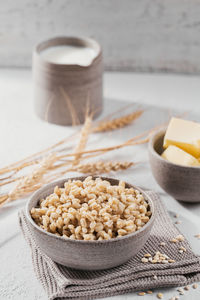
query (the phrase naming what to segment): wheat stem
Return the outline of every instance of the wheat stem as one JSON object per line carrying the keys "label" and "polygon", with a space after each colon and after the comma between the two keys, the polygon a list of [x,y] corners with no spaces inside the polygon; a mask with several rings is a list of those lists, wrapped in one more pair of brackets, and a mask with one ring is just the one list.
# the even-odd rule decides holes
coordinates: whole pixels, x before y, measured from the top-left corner
{"label": "wheat stem", "polygon": [[[71,153],[60,156],[57,156],[57,161],[60,161],[65,158],[74,156],[79,155],[79,164],[81,160],[98,156],[103,154],[104,153],[119,149],[128,146],[132,146],[147,143],[149,140],[149,135],[158,127],[156,127],[136,136],[131,139],[130,139],[123,143],[118,145],[104,148],[94,149],[86,151],[82,151],[77,153]],[[66,162],[55,165],[52,165],[49,169],[49,171],[51,171],[71,164],[74,165],[74,160],[67,160]],[[24,176],[20,176],[7,181],[2,182],[1,181],[0,186],[2,186],[15,182],[24,178]],[[147,137],[143,139],[139,139],[141,138],[146,135],[147,135]]]}
{"label": "wheat stem", "polygon": [[62,94],[64,98],[71,115],[72,122],[72,126],[74,126],[80,124],[80,121],[78,117],[77,113],[69,96],[65,90],[61,87],[60,86],[60,91]]}
{"label": "wheat stem", "polygon": [[57,159],[57,158],[56,154],[52,153],[53,154],[50,154],[42,160],[38,166],[28,175],[22,178],[17,184],[9,193],[6,202],[14,200],[18,198],[26,192],[26,190],[28,190],[33,186],[40,183],[44,175],[55,162]]}
{"label": "wheat stem", "polygon": [[[103,148],[99,148],[95,149],[87,150],[76,153],[70,153],[59,156],[58,158],[61,159],[68,157],[79,155],[87,154],[91,153],[104,152],[104,153],[110,151],[119,149],[124,147],[129,146],[137,145],[147,143],[149,140],[149,136],[153,131],[153,129],[150,130],[136,136],[131,139],[128,140],[123,143],[113,146]],[[138,139],[146,135],[149,134],[148,137],[145,138],[140,140]]]}
{"label": "wheat stem", "polygon": [[74,160],[73,164],[75,165],[79,163],[82,155],[79,153],[81,152],[85,149],[91,129],[92,120],[91,116],[86,116],[86,118],[83,126],[81,130],[80,137],[80,138],[79,142],[74,151]]}

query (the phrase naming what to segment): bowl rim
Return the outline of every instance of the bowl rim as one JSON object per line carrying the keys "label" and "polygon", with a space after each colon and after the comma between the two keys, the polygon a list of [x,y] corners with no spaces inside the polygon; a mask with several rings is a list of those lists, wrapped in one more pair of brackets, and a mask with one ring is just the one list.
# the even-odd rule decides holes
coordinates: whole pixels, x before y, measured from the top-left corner
{"label": "bowl rim", "polygon": [[[69,177],[54,181],[44,186],[35,192],[34,193],[29,199],[26,204],[25,210],[25,214],[28,221],[33,227],[41,233],[64,242],[75,243],[80,243],[86,245],[104,244],[108,244],[121,241],[137,236],[147,229],[147,227],[150,227],[153,222],[154,222],[156,213],[156,207],[153,200],[151,198],[147,192],[146,192],[142,189],[125,181],[124,182],[131,187],[140,191],[148,202],[150,209],[152,213],[150,219],[143,227],[136,231],[132,233],[125,235],[121,237],[112,238],[109,240],[94,240],[90,241],[80,240],[76,240],[68,239],[62,236],[58,236],[52,233],[48,232],[41,228],[35,223],[30,214],[29,207],[30,204],[33,199],[38,198],[39,201],[39,195],[46,190],[55,187],[56,185],[63,184],[69,179],[74,180],[85,180],[82,178],[86,178],[90,175],[87,176],[86,176]],[[98,178],[100,177],[101,179],[106,180],[114,180],[119,182],[121,180],[115,178],[100,176],[93,176],[91,175],[93,179]]]}
{"label": "bowl rim", "polygon": [[155,149],[154,147],[155,143],[158,139],[159,138],[163,135],[163,137],[165,133],[167,128],[163,128],[159,130],[158,130],[153,134],[152,135],[149,141],[148,146],[148,150],[155,158],[159,160],[163,163],[170,165],[173,167],[177,167],[184,170],[187,169],[199,170],[200,168],[200,166],[185,166],[174,163],[171,162],[163,158],[162,157]]}

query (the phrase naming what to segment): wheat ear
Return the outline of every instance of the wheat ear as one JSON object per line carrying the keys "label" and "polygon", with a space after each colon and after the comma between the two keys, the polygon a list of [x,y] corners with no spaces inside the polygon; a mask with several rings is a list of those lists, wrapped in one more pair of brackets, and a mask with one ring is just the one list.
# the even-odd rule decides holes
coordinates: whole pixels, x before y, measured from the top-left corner
{"label": "wheat ear", "polygon": [[45,178],[45,182],[43,183],[47,183],[57,179],[60,177],[64,176],[66,173],[71,172],[77,172],[85,174],[101,174],[108,173],[112,171],[115,172],[121,170],[125,170],[139,163],[129,162],[125,162],[113,161],[115,162],[110,161],[106,162],[102,161],[98,161],[92,163],[80,164],[71,168],[57,172]]}
{"label": "wheat ear", "polygon": [[144,110],[139,110],[137,111],[136,111],[118,118],[112,119],[113,120],[99,122],[99,124],[91,131],[96,132],[102,132],[114,130],[125,127],[126,126],[133,122],[133,121],[137,119],[142,115],[143,111]]}
{"label": "wheat ear", "polygon": [[134,165],[136,164],[132,162],[108,161],[109,162],[99,161],[98,161],[93,163],[94,162],[84,164],[80,164],[71,169],[71,171],[75,171],[81,173],[91,174],[95,174],[108,173],[112,171],[125,170],[129,168]]}

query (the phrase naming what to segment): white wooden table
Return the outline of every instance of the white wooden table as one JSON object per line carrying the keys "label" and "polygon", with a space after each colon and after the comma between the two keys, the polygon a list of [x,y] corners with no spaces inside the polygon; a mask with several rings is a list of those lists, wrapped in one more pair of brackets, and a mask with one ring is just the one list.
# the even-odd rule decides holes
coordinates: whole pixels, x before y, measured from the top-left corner
{"label": "white wooden table", "polygon": [[[156,106],[148,108],[141,119],[133,125],[119,132],[106,135],[99,141],[97,136],[93,138],[98,145],[111,145],[119,143],[136,134],[165,119],[169,109],[187,110],[194,111],[196,120],[200,120],[200,77],[194,77],[163,75],[151,75],[126,73],[106,73],[105,78],[104,93],[106,111],[113,111],[131,102]],[[33,111],[31,70],[0,69],[0,167],[4,166],[48,146],[72,132],[72,127],[62,127],[46,123],[38,119]],[[18,226],[17,211],[25,205],[26,199],[14,202],[0,210],[0,300],[10,299],[21,300],[34,300],[48,299],[41,286],[36,279],[33,271],[29,249],[24,240]],[[193,235],[200,232],[200,204],[190,205],[183,205],[165,194],[156,183],[151,174],[148,163],[147,146],[143,146],[126,148],[120,151],[116,151],[111,155],[116,159],[124,159],[136,161],[143,160],[142,164],[134,169],[111,175],[144,187],[158,191],[170,212],[178,212],[182,222],[179,226],[184,232],[190,241],[195,252],[200,254],[200,240],[195,239]],[[192,290],[180,298],[195,300],[200,299],[200,287],[196,290]],[[176,289],[163,289],[164,299],[168,299],[172,296],[177,294]],[[136,293],[132,294],[114,297],[120,299],[139,299]],[[155,299],[156,290],[153,295],[147,295],[142,299]],[[92,141],[90,147],[94,147]],[[109,158],[109,154],[104,158]]]}

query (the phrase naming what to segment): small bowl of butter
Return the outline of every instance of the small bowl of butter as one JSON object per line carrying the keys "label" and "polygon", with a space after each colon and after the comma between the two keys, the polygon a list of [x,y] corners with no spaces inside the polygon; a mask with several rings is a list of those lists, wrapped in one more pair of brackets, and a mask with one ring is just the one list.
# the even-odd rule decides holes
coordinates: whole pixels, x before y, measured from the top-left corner
{"label": "small bowl of butter", "polygon": [[168,127],[155,133],[152,137],[149,143],[149,159],[152,172],[155,179],[162,189],[179,201],[190,202],[200,202],[200,123],[195,122],[178,118],[171,118]]}

